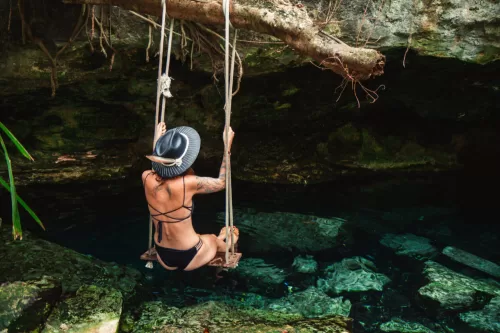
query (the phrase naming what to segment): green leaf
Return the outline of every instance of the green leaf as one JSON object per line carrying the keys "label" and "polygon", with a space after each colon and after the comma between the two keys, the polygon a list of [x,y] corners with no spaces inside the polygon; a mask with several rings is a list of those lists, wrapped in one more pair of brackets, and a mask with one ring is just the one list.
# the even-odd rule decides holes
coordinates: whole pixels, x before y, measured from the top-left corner
{"label": "green leaf", "polygon": [[0,123],[0,129],[4,131],[5,133],[14,144],[21,154],[27,158],[32,161],[34,161],[33,157],[32,157],[24,147],[10,131],[7,127],[5,127],[1,121]]}
{"label": "green leaf", "polygon": [[[45,228],[43,224],[39,218],[36,214],[26,203],[16,192],[16,198],[18,202],[30,215],[45,231]],[[0,184],[6,189],[10,192],[10,187],[8,183],[1,177],[0,178]]]}
{"label": "green leaf", "polygon": [[9,184],[11,196],[12,210],[13,235],[15,239],[19,238],[22,239],[22,231],[17,206],[16,190],[15,187],[14,180],[11,163],[4,141],[0,134],[0,143],[2,147],[4,154],[7,166],[9,178]]}

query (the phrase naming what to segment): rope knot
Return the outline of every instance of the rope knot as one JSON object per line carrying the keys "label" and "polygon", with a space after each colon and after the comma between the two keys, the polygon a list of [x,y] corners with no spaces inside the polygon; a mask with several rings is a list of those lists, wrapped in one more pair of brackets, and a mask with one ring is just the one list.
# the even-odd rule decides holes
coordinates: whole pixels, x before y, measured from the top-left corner
{"label": "rope knot", "polygon": [[173,97],[170,90],[172,78],[168,76],[164,73],[160,78],[160,86],[161,92],[166,98],[170,98]]}

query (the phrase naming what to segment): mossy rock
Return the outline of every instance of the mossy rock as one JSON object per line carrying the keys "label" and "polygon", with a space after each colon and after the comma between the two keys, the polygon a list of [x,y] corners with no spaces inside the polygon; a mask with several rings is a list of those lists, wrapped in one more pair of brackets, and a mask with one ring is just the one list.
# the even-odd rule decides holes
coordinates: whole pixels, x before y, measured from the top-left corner
{"label": "mossy rock", "polygon": [[151,302],[143,304],[140,314],[135,320],[133,327],[129,332],[138,333],[147,332],[170,333],[198,333],[206,331],[213,333],[281,333],[285,331],[292,333],[347,333],[351,332],[352,319],[340,316],[330,316],[314,319],[303,319],[300,315],[283,313],[275,311],[244,308],[234,308],[215,302],[208,302],[196,306],[180,309],[168,306],[161,302]]}
{"label": "mossy rock", "polygon": [[58,304],[47,320],[45,328],[42,333],[116,333],[117,331],[122,310],[122,294],[115,289],[99,287],[94,285],[83,286],[78,289],[76,296],[68,298]]}
{"label": "mossy rock", "polygon": [[42,327],[54,304],[58,299],[61,293],[61,287],[58,281],[48,276],[44,276],[39,280],[9,282],[0,285],[0,331],[7,329],[7,332],[29,332],[34,331],[38,332]]}
{"label": "mossy rock", "polygon": [[22,241],[13,241],[10,228],[0,228],[0,253],[4,254],[4,259],[0,261],[0,281],[8,281],[33,280],[41,279],[44,275],[48,275],[59,281],[62,286],[63,293],[73,293],[84,284],[91,284],[112,287],[122,292],[126,298],[131,296],[141,275],[137,270],[115,264],[105,262],[35,237],[25,230]]}

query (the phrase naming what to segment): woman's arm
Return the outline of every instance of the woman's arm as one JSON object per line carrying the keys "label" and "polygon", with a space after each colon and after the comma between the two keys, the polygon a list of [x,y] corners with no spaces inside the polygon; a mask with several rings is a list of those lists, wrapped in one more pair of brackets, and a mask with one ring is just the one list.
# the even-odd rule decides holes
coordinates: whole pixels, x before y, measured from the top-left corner
{"label": "woman's arm", "polygon": [[[226,188],[226,163],[227,165],[226,156],[224,153],[220,169],[218,178],[206,177],[195,176],[195,184],[196,182],[195,194],[206,194],[221,191]],[[227,148],[229,153],[230,153],[231,148],[234,135],[232,128],[229,128],[229,143]],[[225,132],[223,135],[224,142],[225,140]]]}

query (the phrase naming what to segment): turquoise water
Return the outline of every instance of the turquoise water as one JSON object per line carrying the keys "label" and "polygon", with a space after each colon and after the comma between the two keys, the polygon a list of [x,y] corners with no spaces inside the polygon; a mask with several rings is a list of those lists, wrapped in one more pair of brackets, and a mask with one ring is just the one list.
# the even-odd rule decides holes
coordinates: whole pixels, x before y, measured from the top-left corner
{"label": "turquoise water", "polygon": [[[139,257],[147,248],[148,226],[148,214],[141,184],[130,184],[125,191],[116,184],[86,184],[77,189],[73,186],[34,189],[33,195],[43,190],[36,205],[47,224],[47,232],[33,231],[45,238],[85,254],[137,268],[145,275],[136,297],[126,306],[131,307],[143,301],[160,300],[167,304],[183,307],[210,300],[217,300],[238,306],[265,307],[275,301],[315,286],[324,275],[325,268],[346,258],[361,257],[371,261],[376,265],[376,272],[385,275],[391,280],[382,291],[342,292],[338,294],[351,302],[350,317],[355,319],[355,332],[379,332],[379,325],[396,317],[422,324],[436,332],[480,332],[462,325],[453,312],[450,316],[430,310],[417,295],[418,290],[426,284],[423,261],[395,255],[394,251],[380,244],[383,235],[408,233],[427,238],[439,250],[451,245],[498,263],[500,259],[500,250],[498,246],[498,225],[478,214],[471,214],[476,207],[474,202],[464,206],[456,173],[431,174],[371,176],[326,184],[302,186],[255,184],[234,181],[234,204],[236,209],[252,209],[259,212],[279,212],[298,213],[328,218],[339,217],[344,219],[352,226],[350,242],[315,252],[302,252],[294,248],[259,252],[252,245],[256,240],[242,232],[239,250],[244,254],[243,260],[261,259],[272,268],[259,279],[249,278],[232,270],[224,271],[217,277],[215,269],[207,267],[191,272],[169,272],[157,266],[152,270],[146,269]],[[216,220],[216,215],[224,210],[224,193],[197,197],[194,218],[195,229],[201,233],[217,233],[221,226]],[[434,260],[460,273],[475,279],[492,279],[488,275],[439,255]],[[320,267],[316,274],[297,273],[291,266],[298,255],[312,255]],[[273,282],[276,276],[285,276],[280,284]],[[299,237],[294,241],[301,242]]]}

